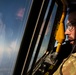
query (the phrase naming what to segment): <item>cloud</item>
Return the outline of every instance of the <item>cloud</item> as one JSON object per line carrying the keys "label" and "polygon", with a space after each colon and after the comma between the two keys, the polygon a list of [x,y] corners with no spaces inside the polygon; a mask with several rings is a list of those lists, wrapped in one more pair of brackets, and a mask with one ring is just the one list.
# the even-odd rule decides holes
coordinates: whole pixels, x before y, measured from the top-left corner
{"label": "cloud", "polygon": [[2,16],[3,18],[1,11],[0,14],[0,60],[2,56],[4,51],[5,43],[5,25],[2,20]]}
{"label": "cloud", "polygon": [[4,45],[0,44],[0,64],[1,64],[3,56],[4,50]]}
{"label": "cloud", "polygon": [[9,59],[13,56],[11,55],[16,55],[13,53],[17,53],[18,49],[17,50],[18,46],[16,45],[18,45],[16,40],[13,41],[9,44],[7,44],[4,40],[4,44],[3,42],[1,43],[0,44],[0,64],[2,59],[3,59],[5,53],[5,57],[6,55]]}
{"label": "cloud", "polygon": [[12,53],[13,55],[14,51],[16,53],[18,49],[17,50],[18,47],[17,40],[12,41],[10,44],[9,43],[6,47],[6,53],[7,53],[10,58]]}
{"label": "cloud", "polygon": [[[2,20],[2,14],[0,12],[0,39],[3,38],[5,36],[5,25]],[[3,37],[2,37],[2,36],[3,36]]]}
{"label": "cloud", "polygon": [[16,48],[17,43],[16,39],[15,41],[12,41],[10,45],[11,48],[14,49]]}
{"label": "cloud", "polygon": [[0,56],[2,56],[4,48],[5,47],[0,44]]}

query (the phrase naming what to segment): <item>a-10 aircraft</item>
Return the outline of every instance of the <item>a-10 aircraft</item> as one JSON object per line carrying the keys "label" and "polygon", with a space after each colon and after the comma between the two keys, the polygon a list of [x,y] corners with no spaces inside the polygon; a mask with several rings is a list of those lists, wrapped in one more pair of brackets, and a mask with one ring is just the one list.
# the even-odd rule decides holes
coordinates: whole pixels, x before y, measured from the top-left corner
{"label": "a-10 aircraft", "polygon": [[[16,62],[14,70],[13,75],[52,75],[58,67],[64,58],[68,56],[70,54],[72,46],[71,48],[71,46],[64,33],[65,31],[66,26],[65,28],[65,26],[67,18],[67,11],[69,8],[70,7],[75,3],[76,3],[76,1],[74,0],[32,0],[32,2],[29,14],[28,19],[26,23],[26,27],[25,29],[23,38],[21,44],[20,48]],[[69,48],[69,52],[68,50]]]}

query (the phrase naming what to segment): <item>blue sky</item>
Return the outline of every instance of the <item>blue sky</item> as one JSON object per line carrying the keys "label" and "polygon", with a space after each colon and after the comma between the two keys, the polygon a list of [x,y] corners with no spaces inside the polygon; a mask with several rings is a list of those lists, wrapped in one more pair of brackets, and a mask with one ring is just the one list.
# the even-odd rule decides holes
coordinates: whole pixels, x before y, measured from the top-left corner
{"label": "blue sky", "polygon": [[[24,29],[25,25],[23,24],[24,12],[25,14],[26,12],[25,17],[27,17],[28,9],[26,8],[29,8],[30,0],[29,1],[27,0],[3,0],[1,1],[0,2],[0,42],[1,40],[0,44],[1,43],[0,47],[2,45],[3,48],[4,46],[5,50],[6,48],[5,49],[6,45],[11,45],[13,42],[13,45],[16,45],[17,39],[19,42],[19,38],[21,41],[20,36],[23,35],[22,33]],[[3,45],[1,44],[3,43]]]}
{"label": "blue sky", "polygon": [[[32,0],[0,0],[0,67],[1,67],[3,63],[4,67],[5,65],[6,64],[6,67],[8,65],[9,68],[9,65],[7,64],[5,63],[10,63],[9,62],[13,59],[13,62],[11,63],[15,63],[14,59],[15,60],[16,59],[18,51],[19,51],[19,49],[22,38],[24,30],[25,26],[26,28],[26,23],[28,15],[29,10],[28,12],[29,8],[30,9],[29,5],[30,7],[31,3]],[[6,58],[7,62],[5,60]],[[13,64],[11,65],[12,67],[13,65]]]}

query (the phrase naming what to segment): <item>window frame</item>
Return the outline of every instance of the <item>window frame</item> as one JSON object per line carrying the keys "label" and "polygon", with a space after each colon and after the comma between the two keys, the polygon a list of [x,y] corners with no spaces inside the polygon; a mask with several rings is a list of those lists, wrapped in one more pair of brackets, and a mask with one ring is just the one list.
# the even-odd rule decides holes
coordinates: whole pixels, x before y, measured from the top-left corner
{"label": "window frame", "polygon": [[[35,46],[37,39],[37,35],[38,37],[39,33],[41,26],[40,26],[42,23],[43,19],[46,9],[47,6],[49,1],[47,0],[45,0],[45,3],[44,8],[42,14],[44,15],[41,15],[37,28],[37,32],[36,30],[32,43],[31,43],[32,35],[33,37],[34,30],[36,23],[39,13],[42,3],[43,0],[40,0],[36,1],[38,0],[33,0],[32,6],[30,12],[27,22],[23,38],[21,44],[20,48],[16,62],[14,70],[13,75],[26,75],[27,73],[27,72],[30,62],[31,57]],[[47,50],[47,51],[51,52],[49,51],[52,50],[54,46],[55,40],[54,36],[55,32],[54,30],[56,29],[58,21],[60,20],[61,12],[61,8],[63,7],[58,7],[62,5],[61,4],[60,2],[57,2],[58,6],[57,15],[56,13],[55,21],[53,27],[52,34],[51,34]],[[56,1],[54,0],[52,0],[52,1],[48,15],[45,23],[43,31],[41,36],[42,36],[37,49],[33,64],[34,65],[34,64],[36,61],[39,51],[40,48],[43,40],[46,29],[50,18],[50,16],[52,12],[54,5]],[[33,68],[34,67],[32,66],[30,74],[32,73],[32,70]],[[31,46],[29,50],[30,42],[31,44]]]}

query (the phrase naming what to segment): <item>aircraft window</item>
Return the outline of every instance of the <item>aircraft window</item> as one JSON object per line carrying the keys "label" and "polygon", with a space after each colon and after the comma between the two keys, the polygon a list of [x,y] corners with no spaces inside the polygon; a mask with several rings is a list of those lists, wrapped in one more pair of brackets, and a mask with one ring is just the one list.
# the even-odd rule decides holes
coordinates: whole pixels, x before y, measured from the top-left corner
{"label": "aircraft window", "polygon": [[28,13],[32,2],[32,0],[17,0],[19,1],[15,0],[1,0],[0,3],[0,75],[12,75],[13,70],[15,65],[16,60],[20,45],[24,31],[24,30],[26,26],[25,25],[27,24],[25,24],[27,20],[28,17]]}
{"label": "aircraft window", "polygon": [[[55,3],[51,16],[47,27],[43,41],[41,46],[39,54],[37,60],[42,57],[45,52],[46,52],[48,45],[51,34],[54,21],[57,9],[57,4]],[[44,21],[45,23],[45,20]]]}
{"label": "aircraft window", "polygon": [[[41,58],[44,54],[47,49],[47,48],[49,41],[52,29],[55,17],[55,16],[57,9],[57,4],[55,3],[52,13],[50,19],[49,24],[48,24],[46,32],[41,46],[39,54],[37,60]],[[33,59],[34,55],[36,51],[36,49],[38,45],[42,32],[45,22],[48,12],[49,6],[49,4],[44,18],[40,32],[38,38],[34,51],[30,65],[28,71],[30,69]],[[50,0],[50,4],[51,4],[51,0]]]}
{"label": "aircraft window", "polygon": [[[66,29],[66,25],[68,17],[68,15],[67,13],[65,20],[65,31]],[[68,36],[66,34],[66,39],[64,40],[68,40]]]}

